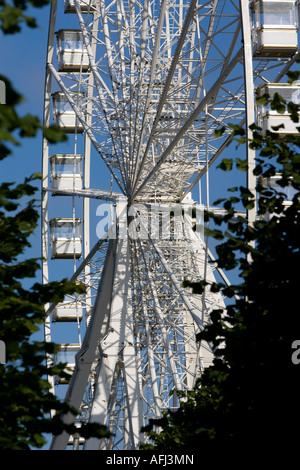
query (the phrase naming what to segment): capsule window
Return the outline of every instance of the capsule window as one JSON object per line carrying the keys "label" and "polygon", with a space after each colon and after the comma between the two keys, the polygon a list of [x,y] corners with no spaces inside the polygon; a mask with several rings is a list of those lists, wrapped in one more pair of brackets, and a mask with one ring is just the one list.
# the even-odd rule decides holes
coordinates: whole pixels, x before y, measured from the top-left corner
{"label": "capsule window", "polygon": [[65,296],[65,298],[63,302],[57,304],[52,313],[52,321],[57,322],[74,322],[81,321],[83,317],[83,306],[82,301]]}
{"label": "capsule window", "polygon": [[[278,133],[283,136],[293,135],[298,134],[298,128],[300,124],[292,121],[287,109],[287,107],[284,114],[278,113],[276,109],[272,109],[269,103],[257,106],[257,124],[262,128],[264,132],[267,130]],[[270,83],[259,86],[255,94],[260,97],[267,93],[272,99],[276,93],[283,98],[284,98],[287,103],[292,102],[296,104],[300,104],[300,83],[296,83],[292,85],[281,83],[276,83],[274,84]],[[282,125],[285,127],[280,127]]]}
{"label": "capsule window", "polygon": [[82,168],[81,162],[75,161],[75,163],[73,158],[72,160],[74,161],[69,161],[65,159],[65,160],[62,161],[58,163],[57,161],[55,164],[55,174],[58,176],[69,176],[74,174],[75,175],[81,175],[81,166]]}
{"label": "capsule window", "polygon": [[83,40],[83,36],[81,30],[59,30],[56,34],[57,41],[57,45],[58,63],[59,71],[64,71],[75,72],[80,71],[86,72],[89,67],[89,61],[87,52],[85,48]]}
{"label": "capsule window", "polygon": [[63,378],[56,376],[55,379],[55,385],[61,385],[69,383],[69,379],[70,380],[75,367],[76,361],[76,355],[80,349],[80,344],[60,344],[58,352],[55,358],[55,363],[66,363],[66,368],[64,372],[69,375],[69,378]]}
{"label": "capsule window", "polygon": [[57,36],[58,46],[61,50],[70,51],[82,51],[84,47],[83,44],[82,32],[73,30],[72,31],[66,30],[61,30],[57,32]]}
{"label": "capsule window", "polygon": [[69,220],[51,219],[53,220],[52,227],[52,232],[54,239],[66,238],[69,239],[74,238],[72,237],[79,238],[81,235],[81,231],[80,220],[76,219],[74,224],[71,218],[69,222]]}
{"label": "capsule window", "polygon": [[82,189],[83,184],[82,163],[82,155],[57,155],[50,156],[50,173],[51,185],[53,189],[67,190],[68,189]]}
{"label": "capsule window", "polygon": [[[56,113],[68,113],[75,114],[75,112],[72,107],[66,95],[62,92],[56,92],[52,94],[53,101],[53,105],[55,114]],[[83,106],[84,98],[84,93],[82,92],[76,93],[78,92],[72,92],[74,93],[70,93],[71,98],[73,99],[76,105],[80,108]]]}
{"label": "capsule window", "polygon": [[51,254],[52,259],[63,259],[80,258],[82,253],[81,219],[51,219],[49,223],[50,227],[50,232]]}
{"label": "capsule window", "polygon": [[298,47],[298,22],[297,5],[295,1],[287,0],[280,1],[270,0],[258,0],[253,2],[252,6],[253,16],[253,50],[254,56],[271,57],[289,57],[297,51]]}
{"label": "capsule window", "polygon": [[60,344],[59,346],[59,350],[57,354],[57,362],[67,363],[68,365],[73,366],[75,365],[75,357],[78,352],[80,349],[80,345],[78,344]]}
{"label": "capsule window", "polygon": [[261,1],[257,3],[257,26],[261,26],[265,27],[272,26],[296,26],[296,6],[294,2],[283,1],[279,2],[269,1]]}
{"label": "capsule window", "polygon": [[[84,128],[82,122],[78,118],[70,103],[64,93],[60,92],[56,92],[52,95],[53,103],[53,112],[55,124],[62,128],[66,132],[70,133],[79,132],[83,132]],[[84,101],[84,93],[82,92],[78,93],[74,92],[69,94],[79,109],[83,109]]]}
{"label": "capsule window", "polygon": [[281,176],[276,175],[267,179],[267,186],[268,186],[272,188],[276,188],[277,191],[284,194],[285,198],[285,202],[290,203],[297,192],[297,190],[293,187],[291,182],[286,186],[283,187],[277,183],[280,180]]}

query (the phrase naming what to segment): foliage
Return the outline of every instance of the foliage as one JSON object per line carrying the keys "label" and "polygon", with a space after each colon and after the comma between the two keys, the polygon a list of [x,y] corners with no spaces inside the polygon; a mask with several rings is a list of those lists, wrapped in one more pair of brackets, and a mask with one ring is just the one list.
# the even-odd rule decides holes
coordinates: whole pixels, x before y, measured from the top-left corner
{"label": "foliage", "polygon": [[[286,443],[292,448],[298,437],[298,424],[300,417],[300,392],[299,367],[291,361],[293,341],[300,337],[300,318],[297,306],[298,300],[300,252],[299,248],[300,234],[300,151],[300,139],[298,135],[282,138],[278,133],[267,131],[265,135],[256,125],[251,125],[253,137],[248,144],[257,150],[258,155],[254,172],[257,178],[258,216],[253,226],[248,226],[246,218],[236,214],[235,205],[241,202],[245,209],[253,207],[255,196],[243,187],[230,189],[233,195],[221,201],[226,211],[226,216],[217,216],[210,212],[207,219],[214,221],[215,226],[208,234],[223,242],[217,246],[218,266],[227,270],[238,269],[242,280],[239,284],[228,287],[222,283],[214,283],[209,286],[204,282],[196,284],[187,283],[199,294],[205,285],[213,291],[220,291],[230,299],[226,309],[213,311],[210,324],[196,337],[199,342],[203,339],[212,343],[215,351],[214,364],[206,369],[193,390],[187,393],[178,411],[167,411],[159,421],[154,420],[145,428],[154,444],[141,446],[145,449],[173,450],[184,449],[200,449],[202,444],[213,444],[217,449],[221,444],[246,445],[250,449],[266,446],[267,442],[281,450]],[[298,121],[298,105],[292,106],[277,96],[272,100],[265,96],[274,108],[281,112],[288,108],[294,122]],[[286,205],[284,192],[288,185],[294,194],[290,205]],[[234,165],[234,160],[227,160],[219,165],[222,170],[229,171]],[[268,185],[269,178],[279,173],[278,188]],[[236,129],[237,142],[246,142],[243,129]],[[161,432],[155,432],[156,426],[160,427]]]}
{"label": "foliage", "polygon": [[12,147],[20,145],[20,138],[31,138],[36,136],[39,130],[43,131],[45,136],[51,144],[67,140],[67,138],[63,131],[57,126],[54,124],[45,129],[37,117],[30,114],[29,113],[23,116],[21,116],[17,113],[16,106],[22,102],[23,98],[20,94],[15,91],[7,77],[0,75],[0,80],[5,82],[6,88],[6,105],[0,105],[0,160],[12,154]]}
{"label": "foliage", "polygon": [[[38,221],[38,214],[35,200],[31,198],[37,188],[31,184],[40,175],[34,175],[21,184],[3,183],[0,187],[0,280],[1,284],[0,295],[0,336],[6,345],[7,363],[0,366],[1,387],[0,392],[0,450],[18,450],[41,446],[46,442],[42,433],[59,432],[64,428],[58,416],[70,408],[56,399],[50,391],[47,375],[66,377],[65,364],[46,366],[45,353],[52,354],[58,351],[56,345],[42,341],[32,341],[32,334],[39,330],[45,319],[44,305],[49,302],[62,301],[65,294],[76,292],[83,293],[84,287],[65,280],[48,284],[44,286],[35,282],[30,289],[25,289],[22,284],[26,278],[34,278],[40,267],[37,259],[19,259],[30,245],[28,238],[36,228]],[[102,436],[107,434],[104,426],[96,429],[87,428],[85,432]],[[50,420],[50,410],[56,410],[57,416],[55,420]],[[20,203],[24,197],[30,197],[29,201],[20,208]]]}
{"label": "foliage", "polygon": [[46,5],[50,3],[50,0],[14,0],[12,1],[0,0],[0,26],[2,31],[6,34],[12,34],[20,32],[23,24],[26,24],[29,28],[34,28],[38,27],[35,17],[28,16],[25,12],[29,6],[36,7],[41,7]]}
{"label": "foliage", "polygon": [[[45,443],[45,434],[60,434],[64,429],[72,434],[79,431],[75,426],[65,425],[60,418],[63,414],[70,412],[77,416],[78,411],[70,408],[68,404],[60,401],[51,392],[47,376],[67,377],[65,370],[66,364],[54,364],[48,365],[45,359],[47,354],[52,355],[57,352],[57,346],[53,343],[33,340],[32,335],[40,329],[45,320],[45,304],[64,300],[65,294],[84,293],[84,286],[64,280],[43,285],[36,282],[28,289],[24,287],[28,281],[34,279],[40,269],[40,259],[26,259],[26,251],[30,246],[29,237],[36,229],[39,217],[37,201],[33,197],[37,189],[36,183],[41,177],[38,173],[29,177],[22,183],[3,182],[0,187],[0,340],[5,342],[7,363],[0,365],[0,450],[25,450],[42,447]],[[6,105],[0,105],[0,160],[12,154],[15,146],[21,145],[22,139],[35,137],[41,129],[50,143],[67,140],[65,135],[56,125],[44,129],[38,118],[30,114],[21,117],[15,108],[24,98],[12,88],[10,81],[6,77],[0,76],[6,85]],[[30,2],[14,0],[13,4],[0,0],[0,25],[5,34],[10,34],[20,31],[20,24],[25,21],[29,27],[36,27],[36,21],[24,14],[28,4],[38,7],[48,3],[48,0],[34,0]],[[104,437],[109,435],[105,426],[92,423],[82,427],[79,433],[84,437]],[[55,419],[50,419],[50,411],[56,412]]]}

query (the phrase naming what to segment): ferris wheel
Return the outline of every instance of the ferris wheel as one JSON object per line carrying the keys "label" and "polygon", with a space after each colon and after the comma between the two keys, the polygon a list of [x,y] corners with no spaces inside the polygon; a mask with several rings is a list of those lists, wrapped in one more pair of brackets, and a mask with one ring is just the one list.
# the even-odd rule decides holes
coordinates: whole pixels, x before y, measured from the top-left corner
{"label": "ferris wheel", "polygon": [[[277,92],[287,98],[298,97],[298,84],[287,85],[281,81],[298,56],[298,2],[293,0],[213,0],[205,1],[143,0],[51,0],[45,87],[44,124],[55,123],[68,134],[68,141],[54,146],[43,140],[43,186],[42,211],[43,282],[65,278],[85,284],[85,293],[66,297],[63,302],[46,306],[45,339],[59,343],[58,357],[47,359],[68,363],[69,380],[53,379],[51,385],[54,393],[64,397],[81,413],[75,418],[65,416],[66,422],[76,422],[78,435],[62,434],[53,438],[52,449],[135,449],[148,438],[140,431],[150,418],[159,418],[164,410],[178,408],[180,399],[175,390],[189,391],[214,357],[210,344],[196,341],[196,335],[209,320],[211,311],[224,308],[226,300],[221,294],[212,292],[208,286],[220,277],[228,284],[227,276],[215,265],[213,253],[203,233],[203,211],[212,205],[211,197],[223,184],[214,174],[214,164],[227,153],[234,139],[232,123],[246,126],[256,121],[265,130],[279,122],[277,112],[255,106],[255,94]],[[79,427],[86,422],[104,423],[112,434],[112,438],[82,440]],[[255,180],[252,173],[255,158],[254,151],[244,148],[249,170],[243,184],[255,192]],[[195,294],[183,281],[196,282],[206,280],[207,286],[201,294]],[[288,120],[285,129],[277,132],[296,133]],[[255,208],[247,213],[249,224],[255,219]],[[226,131],[221,135],[214,132],[221,127]]]}

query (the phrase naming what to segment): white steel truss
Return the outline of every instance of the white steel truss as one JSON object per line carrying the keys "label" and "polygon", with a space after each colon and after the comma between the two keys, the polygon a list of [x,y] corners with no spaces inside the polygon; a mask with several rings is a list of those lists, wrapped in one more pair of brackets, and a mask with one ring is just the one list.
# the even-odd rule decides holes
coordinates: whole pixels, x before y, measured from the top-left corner
{"label": "white steel truss", "polygon": [[[59,342],[71,368],[70,381],[66,383],[52,382],[53,391],[58,392],[65,386],[65,398],[81,412],[76,419],[78,436],[61,435],[53,438],[51,449],[64,449],[69,445],[86,449],[135,449],[146,439],[141,430],[150,418],[161,416],[163,410],[179,407],[178,390],[190,390],[204,369],[214,360],[210,344],[196,342],[196,334],[209,321],[211,310],[224,308],[226,301],[221,294],[210,292],[209,285],[215,281],[215,264],[205,236],[199,231],[193,210],[210,206],[209,191],[215,180],[208,177],[209,169],[233,141],[232,125],[251,124],[255,119],[254,88],[262,83],[279,82],[298,55],[272,57],[252,56],[253,27],[250,4],[245,0],[211,0],[207,1],[147,0],[52,0],[50,16],[45,91],[44,124],[52,124],[51,111],[55,122],[69,133],[68,155],[83,155],[82,187],[78,188],[80,178],[74,157],[74,170],[63,187],[51,187],[49,165],[52,148],[47,139],[43,140],[43,184],[42,217],[43,277],[45,283],[64,274],[86,286],[86,294],[68,297],[62,304],[48,306],[45,333],[46,340]],[[79,437],[81,422],[104,423],[112,433],[111,439],[81,441]],[[95,200],[106,201],[107,229],[94,240],[96,219],[91,207]],[[182,286],[184,280],[192,282],[205,281],[209,284],[200,295]],[[54,29],[63,27],[69,39],[56,46]],[[254,191],[255,183],[249,170],[245,186]],[[60,228],[59,235],[49,236],[49,225]],[[246,154],[250,170],[254,162],[254,152]],[[199,181],[200,206],[193,201]],[[249,223],[255,218],[255,210],[247,212]],[[214,131],[222,127],[226,130],[221,136]],[[82,233],[74,228],[82,220]],[[65,422],[74,422],[74,417],[68,415]],[[65,143],[58,161],[63,161]],[[224,272],[217,273],[228,283]],[[104,164],[99,171],[99,158]]]}

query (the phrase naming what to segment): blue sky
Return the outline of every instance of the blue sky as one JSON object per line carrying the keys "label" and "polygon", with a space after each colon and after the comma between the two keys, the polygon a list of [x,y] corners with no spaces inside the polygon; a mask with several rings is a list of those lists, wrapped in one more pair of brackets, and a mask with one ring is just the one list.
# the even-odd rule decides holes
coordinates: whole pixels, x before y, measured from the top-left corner
{"label": "blue sky", "polygon": [[[30,113],[39,117],[42,122],[45,66],[50,5],[39,9],[28,8],[28,15],[36,16],[39,27],[32,29],[24,25],[20,34],[5,35],[0,31],[0,74],[5,75],[11,82],[14,88],[24,97],[24,102],[17,107],[20,116]],[[22,146],[12,148],[12,155],[0,162],[0,183],[6,181],[19,183],[33,173],[41,172],[42,154],[42,146],[41,131],[35,138],[21,139]],[[30,239],[33,247],[26,252],[28,256],[41,257],[40,240],[40,231],[36,230]],[[39,190],[35,197],[40,198]]]}
{"label": "blue sky", "polygon": [[[43,112],[44,90],[46,59],[50,4],[40,9],[34,8],[27,9],[27,15],[36,17],[39,27],[32,29],[24,25],[20,34],[5,35],[0,31],[0,74],[5,75],[11,82],[13,86],[24,98],[23,103],[19,105],[17,109],[20,115],[24,115],[28,113],[38,116],[41,122],[43,121]],[[11,156],[3,160],[0,164],[0,183],[5,181],[14,182],[22,182],[24,178],[34,173],[42,171],[42,135],[40,130],[35,138],[21,139],[21,147],[13,146]],[[32,248],[29,256],[41,257],[40,238],[40,230],[36,230],[35,234],[31,238]],[[40,198],[39,190],[35,197]],[[64,144],[66,149],[68,144]],[[40,187],[38,181],[36,185]]]}

